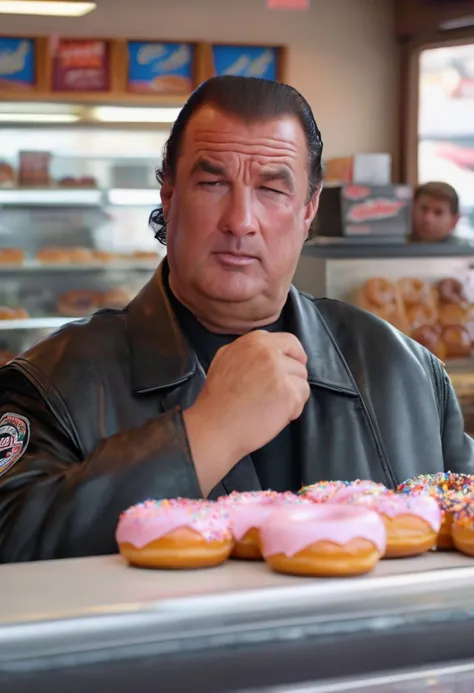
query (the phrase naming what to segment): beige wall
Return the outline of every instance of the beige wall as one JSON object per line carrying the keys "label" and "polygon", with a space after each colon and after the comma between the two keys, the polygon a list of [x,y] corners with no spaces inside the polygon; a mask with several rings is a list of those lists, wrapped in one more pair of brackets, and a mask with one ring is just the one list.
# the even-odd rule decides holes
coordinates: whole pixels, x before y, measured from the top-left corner
{"label": "beige wall", "polygon": [[311,103],[323,134],[326,156],[338,156],[360,151],[396,151],[397,87],[397,51],[394,37],[393,0],[311,0],[312,10],[288,12],[265,10],[265,0],[98,0],[99,8],[88,16],[76,19],[26,18],[0,15],[0,34],[16,33],[113,36],[140,38],[214,40],[233,42],[261,42],[287,45],[289,49],[288,81],[302,92]]}

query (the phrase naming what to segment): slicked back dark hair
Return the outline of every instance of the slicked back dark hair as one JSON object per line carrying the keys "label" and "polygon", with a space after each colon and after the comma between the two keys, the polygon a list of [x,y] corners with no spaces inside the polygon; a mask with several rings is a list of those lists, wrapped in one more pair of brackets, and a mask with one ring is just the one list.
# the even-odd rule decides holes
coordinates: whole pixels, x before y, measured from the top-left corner
{"label": "slicked back dark hair", "polygon": [[[322,174],[322,153],[323,145],[320,133],[309,104],[299,92],[291,86],[271,80],[233,76],[221,76],[208,79],[196,89],[183,107],[172,127],[170,135],[165,145],[161,165],[156,172],[156,179],[161,186],[165,179],[174,180],[180,150],[186,127],[192,116],[202,107],[210,105],[226,113],[233,115],[246,122],[266,121],[285,116],[293,116],[300,122],[305,136],[308,153],[308,170],[309,178],[308,201],[321,184]],[[150,215],[150,225],[158,241],[166,246],[166,223],[161,206]]]}

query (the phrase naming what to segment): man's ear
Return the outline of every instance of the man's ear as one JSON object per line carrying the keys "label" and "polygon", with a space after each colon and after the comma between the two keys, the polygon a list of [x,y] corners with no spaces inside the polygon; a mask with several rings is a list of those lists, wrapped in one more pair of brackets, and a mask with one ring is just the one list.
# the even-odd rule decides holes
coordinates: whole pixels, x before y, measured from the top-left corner
{"label": "man's ear", "polygon": [[315,192],[309,201],[306,206],[305,213],[304,221],[305,229],[305,235],[307,236],[309,232],[312,223],[316,215],[318,209],[321,187],[319,187]]}
{"label": "man's ear", "polygon": [[461,214],[456,214],[458,215],[453,216],[451,227],[451,230],[454,231],[460,219]]}
{"label": "man's ear", "polygon": [[163,213],[165,221],[167,220],[173,192],[174,187],[168,179],[165,179],[163,183],[160,191],[161,201],[162,201]]}

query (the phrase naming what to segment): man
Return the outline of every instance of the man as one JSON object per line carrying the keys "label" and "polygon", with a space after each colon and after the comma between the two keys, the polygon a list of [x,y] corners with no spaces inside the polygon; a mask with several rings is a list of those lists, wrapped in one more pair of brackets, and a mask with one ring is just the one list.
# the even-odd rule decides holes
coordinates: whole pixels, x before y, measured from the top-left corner
{"label": "man", "polygon": [[0,443],[9,455],[0,462],[0,561],[17,561],[115,552],[114,532],[120,511],[147,498],[204,497],[269,487],[282,491],[325,479],[369,478],[392,487],[411,475],[441,471],[474,472],[473,443],[463,432],[463,421],[453,390],[439,360],[374,316],[342,303],[304,296],[291,287],[291,279],[317,208],[321,184],[321,138],[308,103],[293,88],[271,81],[220,76],[205,83],[190,97],[173,127],[158,176],[163,207],[154,217],[158,237],[167,242],[168,259],[125,311],[104,311],[60,330],[0,371]]}
{"label": "man", "polygon": [[414,240],[429,242],[437,242],[444,241],[452,235],[459,220],[459,198],[454,188],[449,184],[442,182],[430,182],[418,187],[414,193],[413,216],[413,236]]}

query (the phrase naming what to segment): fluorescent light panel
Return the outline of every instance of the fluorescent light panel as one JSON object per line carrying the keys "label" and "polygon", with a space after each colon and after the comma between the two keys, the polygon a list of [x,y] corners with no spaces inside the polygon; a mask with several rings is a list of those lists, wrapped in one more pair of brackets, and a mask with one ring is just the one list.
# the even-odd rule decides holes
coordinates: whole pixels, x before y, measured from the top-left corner
{"label": "fluorescent light panel", "polygon": [[69,188],[59,189],[11,189],[5,188],[0,190],[0,204],[32,204],[45,205],[50,204],[79,205],[98,205],[101,201],[102,192],[98,189],[73,189]]}
{"label": "fluorescent light panel", "polygon": [[96,8],[96,3],[90,1],[86,2],[73,0],[0,0],[0,13],[8,14],[31,15],[77,17],[82,16],[90,12]]}
{"label": "fluorescent light panel", "polygon": [[79,116],[72,114],[59,114],[37,113],[0,113],[0,123],[28,123],[57,124],[74,123],[79,121]]}
{"label": "fluorescent light panel", "polygon": [[108,194],[109,200],[109,204],[115,206],[155,206],[160,203],[159,189],[127,189],[115,188],[110,190]]}
{"label": "fluorescent light panel", "polygon": [[92,109],[93,118],[102,122],[125,123],[167,123],[172,124],[176,119],[181,109],[177,108],[134,108],[100,106]]}

